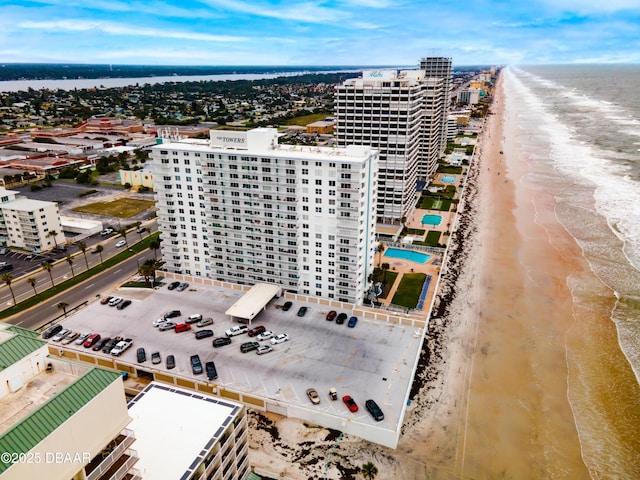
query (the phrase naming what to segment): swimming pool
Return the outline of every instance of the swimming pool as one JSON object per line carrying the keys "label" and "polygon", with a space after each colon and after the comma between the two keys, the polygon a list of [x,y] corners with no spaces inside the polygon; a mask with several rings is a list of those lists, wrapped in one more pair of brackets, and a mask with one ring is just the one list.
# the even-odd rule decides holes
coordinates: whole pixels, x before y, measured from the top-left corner
{"label": "swimming pool", "polygon": [[441,181],[445,183],[454,183],[456,180],[456,176],[454,175],[444,175],[441,177]]}
{"label": "swimming pool", "polygon": [[396,248],[389,248],[385,251],[384,256],[386,257],[402,259],[414,262],[423,264],[427,262],[431,259],[431,256],[425,253],[421,253],[413,251],[400,249]]}
{"label": "swimming pool", "polygon": [[435,226],[440,225],[442,218],[440,215],[434,214],[425,214],[422,218],[422,222],[421,220],[422,225],[431,225]]}

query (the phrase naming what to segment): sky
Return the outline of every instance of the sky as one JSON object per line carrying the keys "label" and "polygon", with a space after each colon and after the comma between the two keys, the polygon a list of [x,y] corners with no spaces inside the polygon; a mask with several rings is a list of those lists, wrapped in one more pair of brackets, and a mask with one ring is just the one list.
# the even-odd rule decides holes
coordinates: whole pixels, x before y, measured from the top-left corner
{"label": "sky", "polygon": [[435,0],[175,0],[11,0],[0,0],[0,62],[171,65],[416,65],[423,56],[451,56],[454,65],[581,63],[640,63],[640,0]]}

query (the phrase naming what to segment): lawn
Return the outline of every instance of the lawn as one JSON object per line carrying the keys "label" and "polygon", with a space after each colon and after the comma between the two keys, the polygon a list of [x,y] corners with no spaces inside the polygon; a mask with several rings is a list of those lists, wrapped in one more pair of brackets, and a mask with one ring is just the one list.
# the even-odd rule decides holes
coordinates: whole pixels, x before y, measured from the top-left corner
{"label": "lawn", "polygon": [[378,276],[382,282],[384,279],[384,291],[383,295],[378,298],[384,299],[387,298],[388,293],[392,288],[398,275],[398,272],[388,270],[384,271],[376,268],[375,270]]}
{"label": "lawn", "polygon": [[132,198],[123,198],[108,202],[97,202],[74,208],[73,211],[122,218],[129,218],[143,211],[155,206],[155,200],[143,200]]}
{"label": "lawn", "polygon": [[426,239],[424,243],[429,246],[436,246],[439,244],[441,232],[432,230],[430,230],[427,235]]}
{"label": "lawn", "polygon": [[407,274],[405,273],[402,278],[400,283],[391,303],[395,305],[403,306],[409,308],[416,308],[423,286],[426,276],[424,273],[417,273]]}
{"label": "lawn", "polygon": [[[434,197],[424,196],[418,201],[420,202],[418,206],[419,209],[445,211],[449,211],[452,201],[453,200]],[[442,203],[437,207],[439,208],[434,208],[438,200]]]}
{"label": "lawn", "polygon": [[282,122],[283,125],[290,125],[305,126],[310,123],[323,120],[328,117],[331,117],[331,114],[327,113],[319,113],[317,114],[311,114],[288,119]]}

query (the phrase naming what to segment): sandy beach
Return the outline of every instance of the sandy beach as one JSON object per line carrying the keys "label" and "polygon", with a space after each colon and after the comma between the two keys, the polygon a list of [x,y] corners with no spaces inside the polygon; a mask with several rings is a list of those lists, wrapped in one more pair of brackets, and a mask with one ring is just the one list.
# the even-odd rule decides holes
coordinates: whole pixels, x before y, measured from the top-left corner
{"label": "sandy beach", "polygon": [[398,449],[392,450],[347,436],[341,439],[328,430],[302,428],[293,420],[256,414],[253,418],[250,458],[252,465],[289,478],[354,478],[358,467],[370,460],[379,469],[377,479],[530,478],[589,478],[567,393],[568,377],[565,341],[574,323],[572,297],[566,282],[571,273],[584,269],[577,244],[554,218],[554,196],[521,184],[528,171],[526,158],[509,157],[509,153],[518,151],[504,139],[512,134],[505,119],[501,80],[468,176],[466,194],[460,206],[457,230],[451,235],[450,254],[440,286],[413,392],[413,400],[406,416]]}

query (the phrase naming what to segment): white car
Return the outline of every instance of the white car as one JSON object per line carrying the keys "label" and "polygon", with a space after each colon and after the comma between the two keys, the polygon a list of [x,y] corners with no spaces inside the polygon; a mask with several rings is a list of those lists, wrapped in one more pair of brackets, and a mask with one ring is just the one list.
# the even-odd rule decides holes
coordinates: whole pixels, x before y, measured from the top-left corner
{"label": "white car", "polygon": [[119,240],[115,245],[116,248],[118,248],[122,247],[126,245],[126,241],[124,240]]}
{"label": "white car", "polygon": [[161,317],[153,321],[153,325],[154,327],[158,327],[162,324],[168,321],[168,319],[163,317]]}
{"label": "white car", "polygon": [[119,342],[111,349],[110,353],[114,356],[119,356],[125,351],[132,345],[133,341],[130,337],[126,339]]}
{"label": "white car", "polygon": [[257,354],[260,355],[273,351],[273,347],[272,347],[269,345],[261,345],[263,346],[259,346],[256,351]]}
{"label": "white car", "polygon": [[54,336],[53,336],[52,340],[55,342],[59,342],[65,338],[65,337],[71,333],[71,330],[69,329],[64,329],[59,332],[59,333]]}
{"label": "white car", "polygon": [[289,340],[289,338],[288,334],[285,333],[274,336],[275,337],[271,338],[271,343],[273,344],[277,344],[285,342]]}
{"label": "white car", "polygon": [[83,333],[75,340],[74,344],[77,345],[82,345],[87,338],[92,334],[90,333]]}
{"label": "white car", "polygon": [[234,326],[224,332],[228,337],[230,337],[242,334],[248,332],[248,327],[245,325],[240,325],[238,326]]}
{"label": "white car", "polygon": [[273,332],[268,330],[266,331],[261,333],[255,338],[259,341],[261,341],[269,339],[273,337]]}
{"label": "white car", "polygon": [[108,305],[111,306],[115,306],[119,304],[119,303],[123,301],[123,298],[119,297],[115,297],[110,300],[109,299]]}

